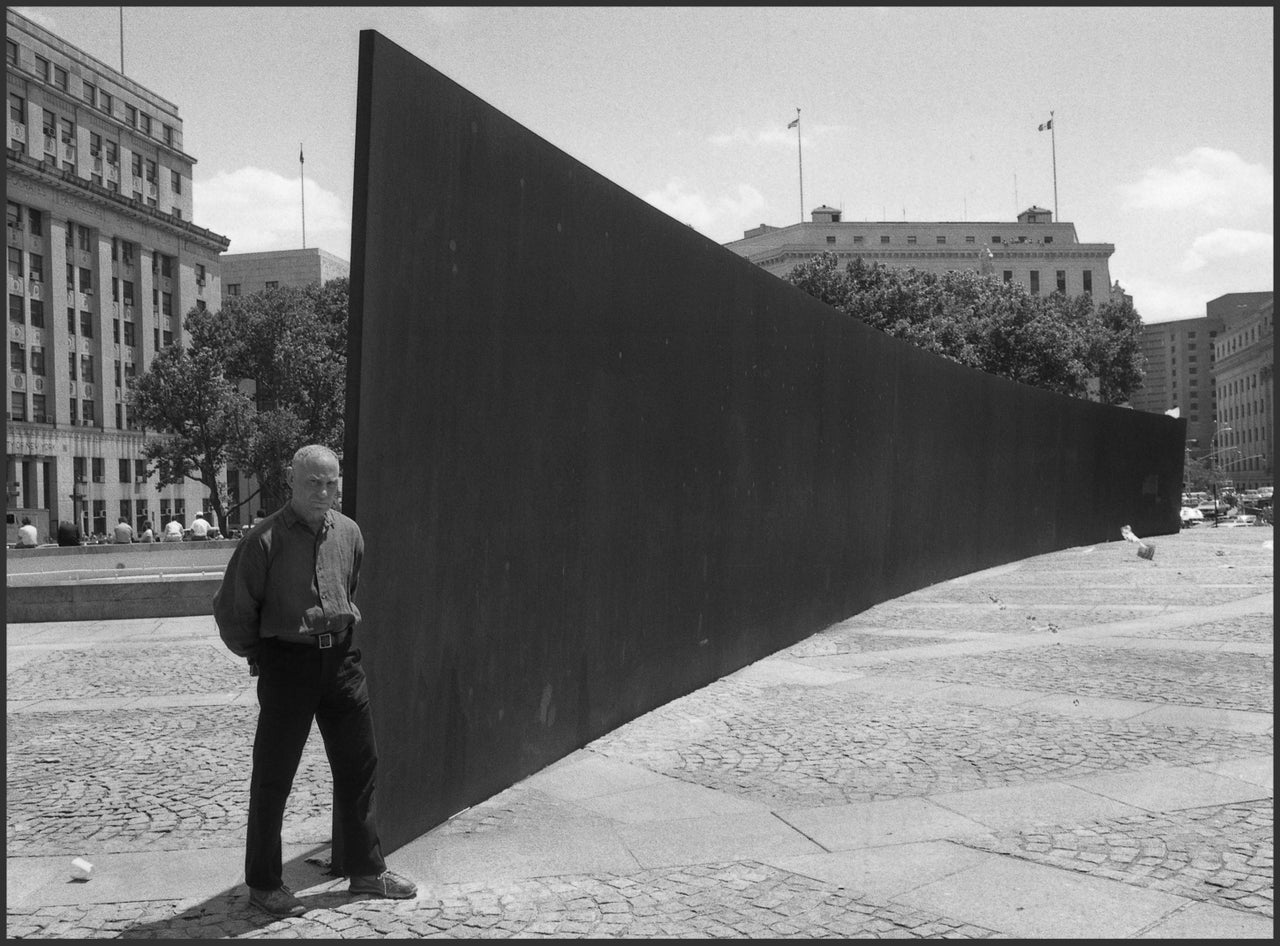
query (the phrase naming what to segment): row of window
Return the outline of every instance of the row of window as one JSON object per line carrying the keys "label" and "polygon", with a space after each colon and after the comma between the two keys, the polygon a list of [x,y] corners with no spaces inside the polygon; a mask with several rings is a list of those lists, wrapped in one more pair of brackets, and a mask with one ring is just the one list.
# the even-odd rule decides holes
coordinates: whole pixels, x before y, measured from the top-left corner
{"label": "row of window", "polygon": [[[935,245],[946,245],[948,240],[946,235],[935,235]],[[880,245],[889,245],[892,241],[890,235],[879,235],[879,241]],[[906,240],[907,245],[917,245],[919,241],[917,235],[907,235]],[[864,244],[866,240],[864,235],[857,234],[853,236],[853,244]],[[993,235],[989,238],[991,243],[1000,244],[1004,242],[1001,235]],[[976,236],[967,234],[964,238],[965,244],[976,244]],[[828,235],[825,240],[829,244],[834,244],[838,241],[836,235]],[[1053,236],[1044,236],[1041,242],[1045,244],[1053,244]],[[1027,243],[1029,239],[1025,236],[1018,236],[1015,242],[1020,243]]]}
{"label": "row of window", "polygon": [[[34,74],[45,83],[50,84],[69,96],[71,95],[70,76],[66,69],[38,54],[34,54]],[[97,109],[114,118],[115,99],[112,94],[86,79],[80,78],[80,97],[89,107]],[[148,137],[152,136],[154,124],[152,116],[125,102],[124,107],[124,122]],[[15,67],[19,66],[19,44],[6,38],[6,50],[7,62]],[[173,127],[165,123],[160,123],[162,141],[170,147],[175,147],[175,133]]]}
{"label": "row of window", "polygon": [[[12,421],[53,424],[56,418],[48,412],[47,394],[39,393],[28,393],[24,391],[11,391],[8,419]],[[93,426],[97,423],[96,412],[96,402],[92,399],[79,399],[69,398],[69,416],[71,425]],[[139,430],[133,407],[121,403],[115,403],[115,429]],[[30,413],[28,413],[28,397],[30,401]]]}
{"label": "row of window", "polygon": [[[1055,291],[1062,294],[1066,294],[1068,290],[1067,283],[1067,274],[1065,270],[1055,270]],[[1028,288],[1031,294],[1038,295],[1041,290],[1040,270],[1030,270]],[[1082,293],[1092,295],[1093,289],[1092,270],[1082,270]],[[1003,283],[1009,284],[1013,282],[1014,275],[1012,270],[1003,270]]]}

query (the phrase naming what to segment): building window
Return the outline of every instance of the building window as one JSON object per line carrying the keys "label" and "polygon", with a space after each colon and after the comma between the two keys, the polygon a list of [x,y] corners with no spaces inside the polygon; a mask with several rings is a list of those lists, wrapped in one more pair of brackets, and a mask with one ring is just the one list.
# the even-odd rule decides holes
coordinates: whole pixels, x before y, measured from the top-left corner
{"label": "building window", "polygon": [[33,328],[44,328],[43,301],[35,299],[30,299],[28,304],[30,309],[30,323]]}
{"label": "building window", "polygon": [[145,135],[150,136],[152,133],[152,121],[151,116],[145,113],[140,113],[141,125],[141,130]]}
{"label": "building window", "polygon": [[882,235],[880,238],[880,244],[890,244],[890,237],[886,235]]}
{"label": "building window", "polygon": [[157,184],[157,163],[149,159],[145,160],[145,178],[148,183]]}
{"label": "building window", "polygon": [[26,354],[24,346],[20,342],[14,341],[10,341],[11,369],[15,371],[25,373],[26,369]]}
{"label": "building window", "polygon": [[240,284],[227,284],[225,288],[227,296],[239,296],[241,287]]}
{"label": "building window", "polygon": [[67,328],[69,334],[74,336],[76,329],[76,323],[75,308],[67,308]]}
{"label": "building window", "polygon": [[58,66],[54,66],[54,84],[64,92],[68,90],[68,74],[66,70]]}
{"label": "building window", "polygon": [[103,90],[99,90],[99,100],[98,104],[100,109],[106,114],[111,115],[113,102],[111,94]]}
{"label": "building window", "polygon": [[25,100],[20,96],[12,92],[8,94],[9,104],[9,116],[11,121],[20,124],[25,124],[26,120],[25,115]]}
{"label": "building window", "polygon": [[82,82],[82,92],[84,100],[92,107],[96,102],[96,87],[92,84],[88,82]]}
{"label": "building window", "polygon": [[31,373],[36,376],[45,377],[45,357],[43,348],[33,346],[31,350]]}
{"label": "building window", "polygon": [[23,297],[19,295],[9,294],[9,315],[10,321],[19,324],[25,324]]}
{"label": "building window", "polygon": [[43,394],[32,394],[32,421],[38,423],[48,423],[49,421],[46,411],[46,396]]}
{"label": "building window", "polygon": [[80,290],[85,293],[92,294],[93,290],[92,279],[92,273],[90,269],[82,267],[79,269],[80,283]]}
{"label": "building window", "polygon": [[1003,270],[1003,282],[1006,284],[1011,284],[1013,279],[1013,272],[1009,270]]}
{"label": "building window", "polygon": [[836,244],[836,237],[832,235],[828,235],[826,238],[826,244]]}
{"label": "building window", "polygon": [[7,248],[7,256],[8,274],[10,278],[20,280],[22,279],[23,272],[22,261],[22,252],[19,248],[11,246]]}
{"label": "building window", "polygon": [[173,258],[163,254],[159,254],[160,258],[160,272],[163,277],[168,278],[172,278],[172,262]]}
{"label": "building window", "polygon": [[123,325],[124,333],[124,344],[128,347],[135,347],[136,343],[135,331],[135,327],[134,323],[126,321]]}
{"label": "building window", "polygon": [[205,312],[207,308],[205,300],[199,298],[196,302],[196,309],[200,312]]}
{"label": "building window", "polygon": [[1066,272],[1062,270],[1058,270],[1056,273],[1056,291],[1062,294],[1065,294],[1067,290],[1066,283]]}
{"label": "building window", "polygon": [[864,236],[860,235],[855,235],[853,238],[853,242],[856,244],[864,244]]}
{"label": "building window", "polygon": [[[68,362],[69,378],[73,381],[77,380],[77,354],[73,351],[68,353]],[[73,406],[72,411],[73,419],[75,414],[75,409]]]}
{"label": "building window", "polygon": [[31,235],[42,236],[43,232],[42,213],[37,210],[28,208],[28,218]]}
{"label": "building window", "polygon": [[1043,239],[1043,243],[1047,245],[1053,243],[1053,236],[1045,236]]}
{"label": "building window", "polygon": [[42,56],[35,55],[36,69],[36,73],[42,80],[46,82],[50,81],[50,62]]}
{"label": "building window", "polygon": [[163,127],[163,136],[165,144],[170,147],[174,147],[174,129],[166,123]]}
{"label": "building window", "polygon": [[114,377],[115,385],[118,389],[122,384],[122,368],[121,361],[117,359],[114,363]]}
{"label": "building window", "polygon": [[81,380],[87,383],[91,383],[95,382],[94,362],[94,356],[90,355],[81,355]]}
{"label": "building window", "polygon": [[1000,235],[992,235],[990,242],[994,244],[1002,243],[1002,239]]}
{"label": "building window", "polygon": [[129,483],[131,480],[131,465],[130,460],[122,458],[118,460],[118,483]]}
{"label": "building window", "polygon": [[163,315],[168,316],[172,316],[172,293],[168,292],[163,292],[161,295],[161,310]]}
{"label": "building window", "polygon": [[1087,269],[1083,271],[1083,289],[1084,293],[1092,295],[1093,291],[1092,278],[1092,271]]}
{"label": "building window", "polygon": [[[82,419],[82,425],[92,425],[95,421],[95,402],[91,399],[86,398],[81,401]],[[95,482],[105,482],[105,475],[101,469],[101,458],[94,458],[95,470]]]}
{"label": "building window", "polygon": [[907,238],[907,244],[917,244],[917,237],[914,235],[909,235]]}
{"label": "building window", "polygon": [[87,227],[77,226],[78,238],[78,244],[80,249],[86,251],[90,250],[92,245],[91,236],[91,230]]}
{"label": "building window", "polygon": [[133,177],[140,178],[143,176],[143,160],[140,154],[134,152],[131,156],[131,172]]}
{"label": "building window", "polygon": [[89,149],[91,157],[100,157],[102,149],[102,142],[101,135],[95,132],[90,132],[89,139]]}
{"label": "building window", "polygon": [[15,41],[6,39],[6,53],[7,63],[14,65],[18,65],[18,46]]}
{"label": "building window", "polygon": [[936,244],[946,244],[947,240],[945,235],[938,235],[936,238]]}
{"label": "building window", "polygon": [[125,108],[126,122],[129,126],[136,128],[138,123],[137,120],[138,114],[137,110],[134,106],[126,104]]}
{"label": "building window", "polygon": [[976,237],[968,234],[965,238],[965,244],[974,244],[976,241]]}
{"label": "building window", "polygon": [[1039,281],[1039,270],[1031,270],[1029,279],[1030,281],[1030,292],[1034,295],[1038,295],[1040,290]]}
{"label": "building window", "polygon": [[42,254],[32,253],[28,253],[28,271],[29,279],[34,282],[43,283],[44,279],[43,258]]}
{"label": "building window", "polygon": [[182,194],[181,175],[177,170],[171,170],[171,185],[173,193],[178,194]]}
{"label": "building window", "polygon": [[127,306],[134,306],[134,285],[132,281],[128,280],[123,280],[123,303]]}
{"label": "building window", "polygon": [[10,410],[10,419],[17,421],[26,421],[27,417],[26,408],[26,397],[25,392],[13,391],[10,396],[11,397]]}
{"label": "building window", "polygon": [[85,311],[80,311],[80,320],[81,334],[84,338],[89,339],[93,338],[93,320],[92,313]]}
{"label": "building window", "polygon": [[266,289],[274,289],[278,288],[278,281],[268,281],[264,283]]}

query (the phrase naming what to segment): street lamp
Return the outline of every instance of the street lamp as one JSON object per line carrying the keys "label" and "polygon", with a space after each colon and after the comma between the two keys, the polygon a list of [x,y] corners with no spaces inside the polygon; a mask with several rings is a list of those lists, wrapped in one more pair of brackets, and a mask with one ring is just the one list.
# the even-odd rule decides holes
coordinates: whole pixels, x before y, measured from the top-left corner
{"label": "street lamp", "polygon": [[1214,451],[1214,442],[1220,433],[1232,431],[1231,427],[1221,425],[1221,422],[1215,422],[1215,430],[1210,440],[1210,453],[1206,456],[1211,462],[1212,477],[1214,497],[1214,528],[1218,527],[1219,522],[1218,497],[1218,463],[1215,457],[1223,451]]}

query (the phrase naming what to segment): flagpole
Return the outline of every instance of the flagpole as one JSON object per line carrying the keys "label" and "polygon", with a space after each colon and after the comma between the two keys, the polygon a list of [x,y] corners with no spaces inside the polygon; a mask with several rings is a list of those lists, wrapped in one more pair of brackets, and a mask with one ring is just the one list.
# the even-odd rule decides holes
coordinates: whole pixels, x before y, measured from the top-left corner
{"label": "flagpole", "polygon": [[302,248],[306,249],[305,234],[305,191],[304,168],[304,158],[301,142],[299,155],[300,169],[301,204],[302,212]]}
{"label": "flagpole", "polygon": [[123,76],[124,73],[124,38],[123,15],[123,6],[119,6],[119,13],[120,47],[120,71]]}
{"label": "flagpole", "polygon": [[1056,179],[1056,131],[1053,120],[1054,113],[1051,109],[1050,129],[1051,133],[1051,150],[1053,162],[1053,178],[1054,200],[1055,205],[1054,212],[1054,222],[1060,222],[1058,207],[1058,201]]}
{"label": "flagpole", "polygon": [[801,212],[799,221],[803,224],[805,217],[805,210],[803,194],[803,174],[801,133],[800,122],[800,108],[797,106],[797,116],[796,121],[798,152],[799,170],[799,188]]}

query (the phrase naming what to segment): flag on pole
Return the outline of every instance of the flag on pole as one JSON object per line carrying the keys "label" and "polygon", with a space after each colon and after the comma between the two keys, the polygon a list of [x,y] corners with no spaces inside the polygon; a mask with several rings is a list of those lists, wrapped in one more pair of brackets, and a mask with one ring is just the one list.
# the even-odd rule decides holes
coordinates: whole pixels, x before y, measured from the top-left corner
{"label": "flag on pole", "polygon": [[302,148],[300,145],[300,149],[299,158],[300,164],[304,163],[304,158]]}
{"label": "flag on pole", "polygon": [[799,120],[799,115],[797,118],[791,121],[786,127],[790,129],[798,126]]}
{"label": "flag on pole", "polygon": [[1038,131],[1042,131],[1052,129],[1053,125],[1053,121],[1051,118],[1048,122],[1043,123],[1038,126]]}

